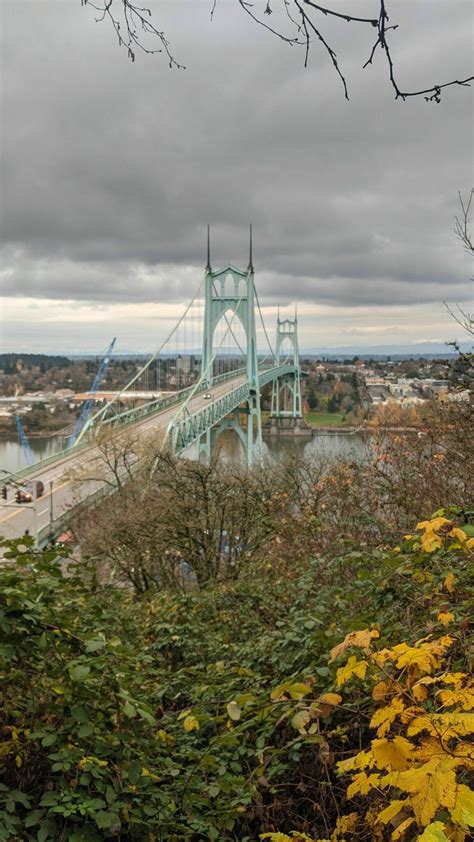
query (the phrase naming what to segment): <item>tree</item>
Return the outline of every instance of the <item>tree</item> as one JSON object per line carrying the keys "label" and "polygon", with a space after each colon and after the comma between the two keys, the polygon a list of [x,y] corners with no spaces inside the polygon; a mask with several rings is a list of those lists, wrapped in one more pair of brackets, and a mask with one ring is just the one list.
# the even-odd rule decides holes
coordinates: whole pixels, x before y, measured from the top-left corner
{"label": "tree", "polygon": [[[375,33],[375,41],[363,68],[372,65],[376,56],[381,53],[384,57],[388,67],[390,83],[397,99],[405,100],[414,97],[423,97],[428,102],[440,103],[442,91],[451,86],[469,86],[474,76],[446,81],[440,84],[430,84],[425,88],[417,90],[406,90],[399,85],[392,50],[392,37],[399,24],[392,23],[389,14],[390,0],[373,0],[369,17],[342,11],[332,5],[322,5],[311,0],[235,0],[246,14],[256,23],[287,44],[301,46],[304,50],[304,67],[308,65],[310,49],[314,41],[325,52],[341,82],[345,98],[349,99],[347,82],[341,68],[337,54],[326,38],[322,25],[325,19],[332,18],[343,25],[347,23],[367,28]],[[153,24],[151,10],[132,0],[81,0],[81,5],[92,7],[98,14],[96,22],[108,21],[115,32],[120,46],[124,46],[131,61],[135,61],[137,50],[147,54],[162,53],[166,55],[170,67],[185,69],[174,57],[169,42],[164,32]],[[277,8],[282,12],[290,29],[289,33],[279,25],[271,26],[268,19]],[[212,19],[218,0],[210,0]]]}
{"label": "tree", "polygon": [[264,502],[270,495],[263,493],[257,473],[213,461],[209,466],[195,461],[176,458],[153,442],[141,448],[141,464],[137,471],[137,449],[135,443],[118,437],[107,442],[96,462],[94,476],[83,474],[82,480],[100,479],[118,490],[95,508],[93,518],[88,511],[77,517],[74,529],[99,578],[127,582],[139,593],[160,587],[174,589],[186,586],[184,572],[201,588],[216,580],[237,576],[243,561],[253,555],[267,535],[269,526]]}
{"label": "tree", "polygon": [[[474,238],[470,226],[470,214],[472,201],[474,194],[474,189],[472,187],[469,195],[465,200],[459,192],[459,201],[461,209],[461,214],[455,218],[454,233],[470,256],[474,257]],[[474,380],[474,356],[473,352],[464,353],[456,340],[449,343],[458,354],[451,371],[451,379],[461,387],[472,387]],[[445,307],[454,320],[470,337],[474,336],[474,314],[462,309],[458,304],[455,311],[444,301]]]}
{"label": "tree", "polygon": [[319,401],[318,397],[315,392],[313,388],[311,388],[306,395],[306,399],[310,410],[314,410],[318,407]]}
{"label": "tree", "polygon": [[327,411],[330,413],[338,412],[337,411],[339,407],[339,401],[337,395],[333,394],[328,401],[327,406]]}

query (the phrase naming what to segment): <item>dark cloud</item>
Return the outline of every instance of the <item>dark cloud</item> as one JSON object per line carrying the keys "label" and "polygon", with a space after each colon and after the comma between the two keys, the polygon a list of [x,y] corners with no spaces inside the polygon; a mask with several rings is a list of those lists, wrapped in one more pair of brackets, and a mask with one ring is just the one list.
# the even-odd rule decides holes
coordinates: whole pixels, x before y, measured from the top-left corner
{"label": "dark cloud", "polygon": [[[344,101],[336,75],[315,44],[309,70],[303,71],[301,51],[287,47],[256,26],[232,3],[220,2],[213,25],[209,21],[209,4],[179,1],[154,7],[187,71],[169,71],[162,57],[139,57],[132,66],[104,24],[95,25],[91,9],[50,0],[25,4],[4,0],[3,73],[3,186],[4,294],[11,296],[104,302],[184,301],[197,284],[204,263],[204,224],[212,222],[213,264],[247,264],[247,222],[254,224],[259,291],[263,302],[298,300],[350,307],[367,307],[468,299],[469,266],[452,233],[458,189],[469,188],[472,172],[472,101],[469,89],[451,88],[440,105],[394,101],[382,56],[370,71],[360,70],[370,44],[364,31],[328,24],[351,84],[351,102]],[[394,49],[403,83],[415,86],[465,75],[471,51],[469,22],[474,17],[469,0],[427,6],[419,0],[396,10],[401,18]]]}

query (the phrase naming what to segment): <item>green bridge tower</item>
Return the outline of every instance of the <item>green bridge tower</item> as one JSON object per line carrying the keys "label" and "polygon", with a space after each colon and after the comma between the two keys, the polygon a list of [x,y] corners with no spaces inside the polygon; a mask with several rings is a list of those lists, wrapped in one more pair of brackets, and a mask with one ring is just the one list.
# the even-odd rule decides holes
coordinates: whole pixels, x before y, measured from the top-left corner
{"label": "green bridge tower", "polygon": [[[198,444],[198,458],[204,457],[210,460],[214,443],[223,431],[230,428],[234,430],[242,442],[246,451],[248,464],[252,464],[256,452],[262,449],[262,435],[259,375],[255,315],[255,285],[252,252],[252,226],[250,226],[250,238],[249,261],[246,271],[230,265],[216,271],[212,271],[210,259],[210,238],[208,225],[207,250],[207,263],[205,271],[205,302],[201,378],[210,388],[213,383],[214,334],[221,319],[226,319],[229,327],[228,313],[242,323],[246,338],[246,370],[245,374],[249,387],[249,396],[244,405],[244,409],[238,408],[220,422],[219,426],[208,429],[202,436]],[[244,411],[247,416],[246,430],[241,427],[240,416]]]}

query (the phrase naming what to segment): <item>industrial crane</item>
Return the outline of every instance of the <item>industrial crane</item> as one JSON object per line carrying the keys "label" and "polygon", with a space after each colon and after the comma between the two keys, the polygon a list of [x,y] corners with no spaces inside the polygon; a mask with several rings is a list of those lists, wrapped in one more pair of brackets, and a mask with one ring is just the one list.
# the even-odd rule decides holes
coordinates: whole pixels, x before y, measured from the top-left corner
{"label": "industrial crane", "polygon": [[83,403],[81,411],[74,428],[74,431],[69,440],[68,444],[69,448],[73,446],[90,416],[96,393],[99,389],[101,383],[107,371],[116,341],[116,337],[114,337],[104,357],[103,358],[93,382],[88,398]]}

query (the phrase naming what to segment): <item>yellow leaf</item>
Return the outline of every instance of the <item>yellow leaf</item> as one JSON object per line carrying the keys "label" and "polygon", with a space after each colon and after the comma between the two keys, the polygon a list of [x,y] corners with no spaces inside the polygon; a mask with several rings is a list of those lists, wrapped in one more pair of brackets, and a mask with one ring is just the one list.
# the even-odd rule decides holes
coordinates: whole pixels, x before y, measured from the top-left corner
{"label": "yellow leaf", "polygon": [[337,762],[337,772],[342,773],[350,771],[354,769],[361,769],[372,766],[374,761],[373,755],[371,751],[362,751],[353,757]]}
{"label": "yellow leaf", "polygon": [[420,543],[422,548],[425,552],[432,552],[442,547],[443,541],[441,537],[432,532],[427,531],[422,535],[420,539]]}
{"label": "yellow leaf", "polygon": [[196,717],[192,715],[187,715],[183,721],[183,727],[186,732],[191,732],[200,728],[199,723]]}
{"label": "yellow leaf", "polygon": [[447,689],[437,691],[443,707],[448,707],[455,706],[469,712],[470,711],[474,710],[474,688],[465,688],[463,689]]}
{"label": "yellow leaf", "polygon": [[411,688],[412,697],[417,701],[424,701],[428,696],[428,691],[425,685],[418,682]]}
{"label": "yellow leaf", "polygon": [[474,714],[451,712],[453,713],[434,714],[428,714],[424,716],[415,717],[408,726],[407,735],[412,736],[424,731],[428,731],[433,737],[443,733],[443,739],[447,740],[453,737],[465,736],[474,732]]}
{"label": "yellow leaf", "polygon": [[455,527],[447,534],[451,537],[456,537],[461,543],[465,543],[467,539],[467,536],[465,532],[457,527]]}
{"label": "yellow leaf", "polygon": [[455,578],[454,574],[450,571],[445,578],[444,582],[444,586],[446,590],[450,593],[454,592],[454,586]]}
{"label": "yellow leaf", "polygon": [[15,745],[14,741],[10,740],[8,740],[0,743],[0,758],[5,756],[11,753],[15,747]]}
{"label": "yellow leaf", "polygon": [[367,776],[365,772],[362,771],[353,777],[352,781],[347,790],[347,797],[350,798],[357,794],[367,794],[370,790],[379,785],[380,779],[380,775],[374,774]]}
{"label": "yellow leaf", "polygon": [[445,635],[441,637],[422,644],[421,649],[431,652],[436,655],[443,655],[450,647],[455,641],[455,638],[449,635]]}
{"label": "yellow leaf", "polygon": [[396,662],[396,665],[400,670],[406,666],[416,666],[421,671],[427,673],[431,673],[434,668],[436,668],[437,664],[436,660],[432,654],[428,651],[414,647],[407,647],[406,651],[402,654],[400,656]]}
{"label": "yellow leaf", "polygon": [[310,705],[310,710],[313,717],[328,716],[333,710],[334,706],[339,704],[342,702],[342,698],[339,694],[333,693],[324,693],[317,700]]}
{"label": "yellow leaf", "polygon": [[332,706],[339,705],[342,701],[342,695],[335,693],[329,693],[331,692],[320,695],[317,702],[321,702],[324,704],[328,704]]}
{"label": "yellow leaf", "polygon": [[449,842],[448,838],[444,832],[445,826],[440,820],[427,826],[422,834],[418,838],[418,842]]}
{"label": "yellow leaf", "polygon": [[412,768],[405,771],[393,772],[383,778],[381,782],[381,786],[393,785],[399,789],[410,794],[410,800],[417,823],[421,828],[429,824],[440,807],[446,807],[450,809],[455,806],[456,788],[456,777],[451,760],[438,762],[435,758],[420,767]]}
{"label": "yellow leaf", "polygon": [[[383,667],[386,661],[394,661],[397,655],[394,649],[385,648],[373,654],[372,659],[379,667]],[[402,644],[403,647],[408,648],[406,644]]]}
{"label": "yellow leaf", "polygon": [[339,817],[336,823],[334,837],[338,839],[339,838],[339,834],[352,833],[354,832],[359,818],[359,814],[357,812],[353,812],[347,815]]}
{"label": "yellow leaf", "polygon": [[403,700],[400,698],[395,698],[389,705],[379,709],[374,714],[370,722],[370,727],[377,728],[377,737],[383,737],[388,732],[394,720],[405,707]]}
{"label": "yellow leaf", "polygon": [[[422,700],[426,698],[428,694],[426,687],[431,684],[435,683],[439,679],[429,676],[423,676],[414,683],[411,688],[411,692],[414,697],[417,701]],[[423,689],[426,691],[424,695],[421,691]]]}
{"label": "yellow leaf", "polygon": [[393,832],[391,836],[391,840],[399,840],[404,834],[410,825],[414,822],[414,818],[411,817],[404,820]]}
{"label": "yellow leaf", "polygon": [[342,686],[354,675],[359,678],[364,678],[367,670],[368,664],[366,661],[357,661],[356,656],[351,656],[345,666],[338,669],[336,674],[338,687]]}
{"label": "yellow leaf", "polygon": [[378,821],[386,824],[399,813],[402,808],[408,803],[406,798],[403,800],[397,800],[393,801],[382,811],[378,815]]}
{"label": "yellow leaf", "polygon": [[455,806],[450,811],[452,820],[463,828],[474,827],[474,791],[463,784],[459,784],[457,789]]}
{"label": "yellow leaf", "polygon": [[418,523],[416,528],[417,530],[421,529],[425,531],[430,531],[434,532],[439,531],[439,529],[447,523],[449,523],[448,519],[440,516],[429,521],[425,521]]}
{"label": "yellow leaf", "polygon": [[22,764],[23,766],[23,761],[21,755],[19,754],[18,753],[15,757],[15,763],[17,767],[17,768],[21,768]]}
{"label": "yellow leaf", "polygon": [[464,682],[467,677],[467,673],[454,673],[450,672],[440,676],[436,679],[443,683],[448,684],[454,684],[456,688],[460,688]]}
{"label": "yellow leaf", "polygon": [[372,691],[372,699],[375,701],[380,701],[385,698],[389,691],[389,686],[388,682],[382,681],[375,685]]}
{"label": "yellow leaf", "polygon": [[413,754],[414,750],[414,746],[407,740],[403,737],[397,735],[393,740],[383,739],[377,739],[372,741],[372,751],[378,768],[383,769],[403,770],[408,768],[410,765],[409,761]]}
{"label": "yellow leaf", "polygon": [[438,621],[442,623],[445,627],[446,626],[451,622],[454,620],[454,615],[450,612],[440,612],[437,617]]}
{"label": "yellow leaf", "polygon": [[371,640],[380,636],[379,632],[375,630],[364,629],[364,630],[353,631],[346,635],[344,641],[333,648],[330,654],[330,660],[333,661],[342,654],[351,646],[365,649],[370,648]]}

